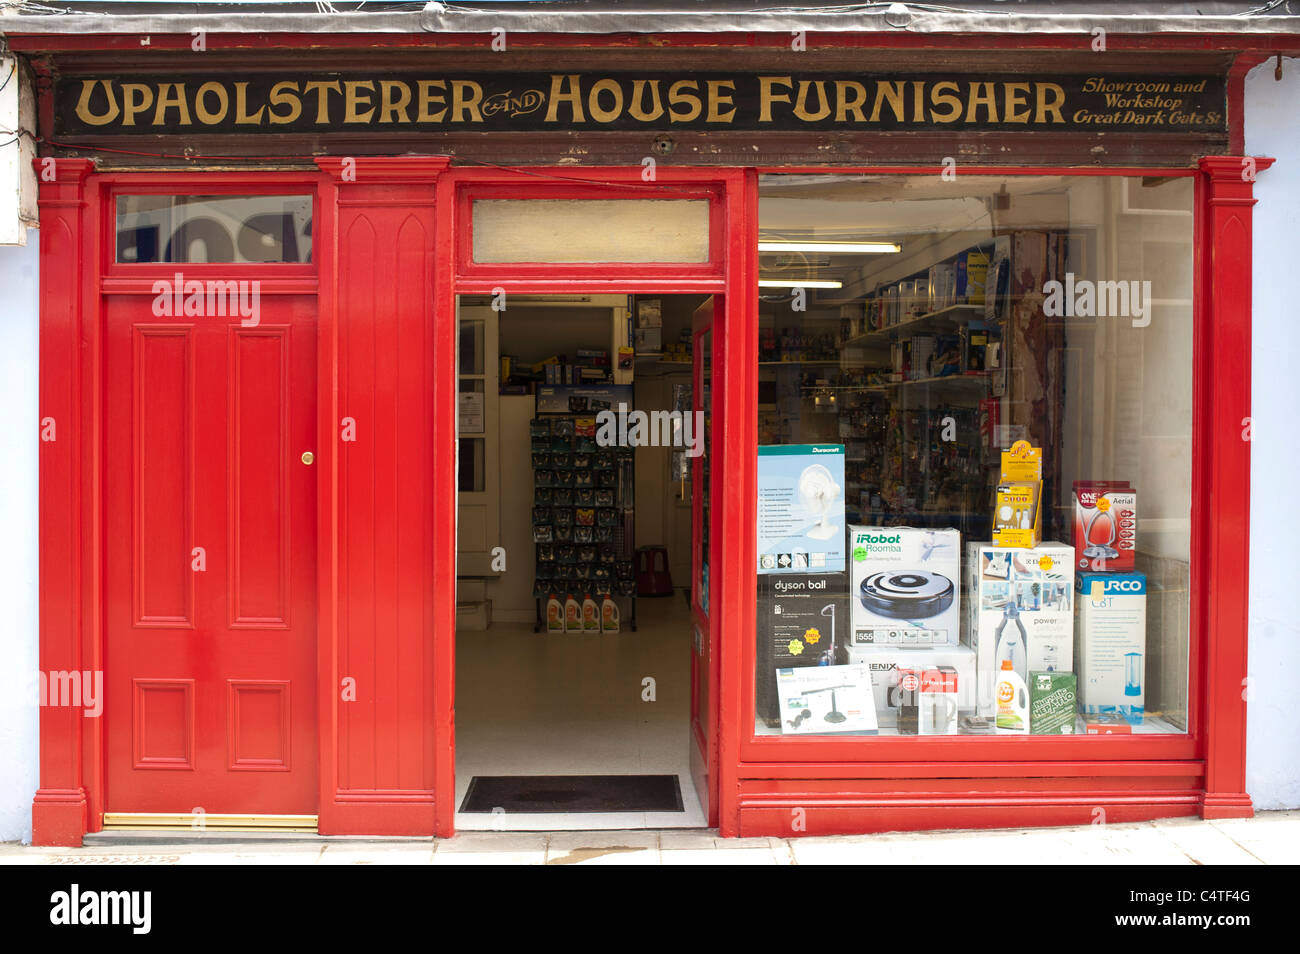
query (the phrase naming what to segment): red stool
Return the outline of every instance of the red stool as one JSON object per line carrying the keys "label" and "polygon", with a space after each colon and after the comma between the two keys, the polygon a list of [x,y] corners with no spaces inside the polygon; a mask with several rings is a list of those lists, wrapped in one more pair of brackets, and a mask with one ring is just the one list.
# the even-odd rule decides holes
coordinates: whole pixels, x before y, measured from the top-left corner
{"label": "red stool", "polygon": [[640,546],[636,551],[636,585],[638,597],[659,597],[672,595],[673,587],[668,563],[666,546]]}

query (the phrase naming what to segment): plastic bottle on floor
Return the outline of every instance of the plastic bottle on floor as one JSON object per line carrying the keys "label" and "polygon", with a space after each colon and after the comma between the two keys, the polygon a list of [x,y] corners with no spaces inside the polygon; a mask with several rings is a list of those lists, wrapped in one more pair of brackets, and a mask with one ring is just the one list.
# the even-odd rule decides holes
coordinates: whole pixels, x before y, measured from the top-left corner
{"label": "plastic bottle on floor", "polygon": [[581,605],[575,595],[567,594],[564,606],[564,633],[582,633],[582,612]]}
{"label": "plastic bottle on floor", "polygon": [[620,616],[618,606],[610,594],[605,594],[601,606],[601,631],[606,634],[617,634],[620,630]]}

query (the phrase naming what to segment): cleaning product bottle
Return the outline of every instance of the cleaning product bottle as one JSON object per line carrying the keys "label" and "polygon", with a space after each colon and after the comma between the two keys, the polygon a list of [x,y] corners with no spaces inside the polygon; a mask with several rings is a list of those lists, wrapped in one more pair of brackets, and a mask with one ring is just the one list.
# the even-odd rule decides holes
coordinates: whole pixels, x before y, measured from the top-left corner
{"label": "cleaning product bottle", "polygon": [[1029,695],[1026,683],[1016,671],[1011,660],[1005,658],[1001,663],[996,686],[996,705],[995,728],[998,733],[1028,733],[1030,728],[1029,717]]}
{"label": "cleaning product bottle", "polygon": [[617,634],[620,630],[620,617],[617,603],[613,600],[610,594],[604,594],[601,609],[601,624],[602,632],[606,634]]}
{"label": "cleaning product bottle", "polygon": [[564,606],[564,633],[582,633],[582,612],[581,605],[575,595],[567,594]]}
{"label": "cleaning product bottle", "polygon": [[582,605],[582,628],[585,633],[600,633],[601,623],[597,604],[590,593],[585,593]]}
{"label": "cleaning product bottle", "polygon": [[548,633],[564,633],[564,609],[557,594],[553,593],[548,597],[546,616],[546,628]]}

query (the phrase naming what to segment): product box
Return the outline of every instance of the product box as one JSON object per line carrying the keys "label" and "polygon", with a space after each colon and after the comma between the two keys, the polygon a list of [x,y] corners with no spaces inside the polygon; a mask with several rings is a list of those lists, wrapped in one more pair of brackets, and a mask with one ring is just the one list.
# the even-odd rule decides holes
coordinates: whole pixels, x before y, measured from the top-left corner
{"label": "product box", "polygon": [[986,370],[986,353],[989,342],[989,328],[981,322],[973,322],[961,329],[961,367],[963,372],[980,371]]}
{"label": "product box", "polygon": [[635,330],[634,342],[636,351],[640,353],[653,352],[658,352],[662,350],[662,329],[658,327],[640,327]]}
{"label": "product box", "polygon": [[1077,704],[1077,676],[1070,672],[1050,672],[1031,671],[1028,686],[1030,694],[1030,733],[1037,735],[1072,735],[1075,731]]}
{"label": "product box", "polygon": [[1087,715],[1117,715],[1132,724],[1141,724],[1144,718],[1146,609],[1146,577],[1140,573],[1081,573],[1078,579],[1076,600],[1077,630],[1076,672],[1079,678],[1079,708]]}
{"label": "product box", "polygon": [[662,324],[662,301],[658,299],[638,299],[636,307],[636,320],[638,328],[660,328]]}
{"label": "product box", "polygon": [[851,644],[858,645],[885,645],[915,648],[924,646],[955,645],[960,642],[961,543],[959,530],[900,527],[867,527],[849,526],[849,536]]}
{"label": "product box", "polygon": [[1073,538],[1078,569],[1082,571],[1130,573],[1135,565],[1137,518],[1136,491],[1125,481],[1074,481],[1072,491],[1074,506]]}
{"label": "product box", "polygon": [[457,602],[456,607],[456,630],[463,630],[486,631],[491,625],[491,600],[482,600],[475,602]]}
{"label": "product box", "polygon": [[1035,547],[1041,540],[1042,449],[1030,446],[1027,441],[1017,441],[1008,449],[1002,451],[999,481],[995,494],[992,537],[995,545],[1017,547]]}
{"label": "product box", "polygon": [[955,299],[958,304],[984,304],[985,285],[989,262],[987,254],[973,249],[959,254],[955,260]]}
{"label": "product box", "polygon": [[933,312],[942,310],[949,307],[955,303],[955,267],[951,264],[938,264],[930,267],[928,275],[929,283],[929,311]]}
{"label": "product box", "polygon": [[781,668],[776,671],[776,678],[782,734],[824,734],[833,733],[876,734],[878,730],[869,674],[861,665],[834,665],[805,668]]}
{"label": "product box", "polygon": [[1045,542],[1033,548],[999,547],[987,542],[967,544],[968,635],[977,652],[978,685],[977,690],[979,715],[993,715],[995,706],[995,683],[1002,658],[1011,659],[1015,669],[1029,685],[1029,672],[1070,672],[1073,666],[1074,620],[1072,612],[1074,579],[1073,548],[1060,542]]}
{"label": "product box", "polygon": [[912,379],[920,379],[928,377],[930,373],[929,368],[931,360],[936,353],[939,339],[935,334],[911,336],[909,371],[907,378]]}
{"label": "product box", "polygon": [[[926,724],[922,702],[923,678],[927,672],[952,672],[945,679],[955,683],[955,694],[959,714],[973,712],[977,706],[976,685],[976,653],[970,647],[962,645],[924,649],[909,649],[887,646],[852,644],[846,649],[843,657],[849,664],[863,665],[870,674],[877,721],[881,728],[897,729],[903,734],[918,734]],[[934,725],[931,712],[929,725]]]}
{"label": "product box", "polygon": [[837,650],[847,639],[848,616],[846,592],[846,573],[823,574],[759,574],[757,613],[758,647],[756,669],[756,705],[759,715],[772,724],[778,717],[776,670],[781,669],[824,666],[843,661]]}
{"label": "product box", "polygon": [[1117,715],[1111,714],[1098,714],[1085,716],[1085,734],[1091,735],[1114,734],[1132,734],[1133,730],[1132,726]]}
{"label": "product box", "polygon": [[956,669],[950,665],[924,669],[921,675],[919,703],[918,735],[951,735],[958,733],[959,695],[959,675]]}
{"label": "product box", "polygon": [[758,450],[758,574],[839,572],[845,569],[845,452],[842,444],[760,446]]}

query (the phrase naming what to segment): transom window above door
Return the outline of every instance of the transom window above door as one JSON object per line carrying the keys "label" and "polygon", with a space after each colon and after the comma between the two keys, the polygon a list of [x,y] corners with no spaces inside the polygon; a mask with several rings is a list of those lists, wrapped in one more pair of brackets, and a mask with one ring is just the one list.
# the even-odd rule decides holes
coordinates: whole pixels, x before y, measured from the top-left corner
{"label": "transom window above door", "polygon": [[480,199],[473,201],[473,262],[486,263],[535,262],[543,263],[654,262],[705,263],[710,259],[710,201],[702,199]]}
{"label": "transom window above door", "polygon": [[120,263],[310,263],[312,253],[312,195],[121,195],[116,199],[116,261]]}

